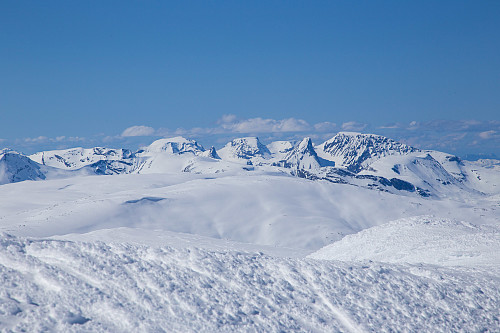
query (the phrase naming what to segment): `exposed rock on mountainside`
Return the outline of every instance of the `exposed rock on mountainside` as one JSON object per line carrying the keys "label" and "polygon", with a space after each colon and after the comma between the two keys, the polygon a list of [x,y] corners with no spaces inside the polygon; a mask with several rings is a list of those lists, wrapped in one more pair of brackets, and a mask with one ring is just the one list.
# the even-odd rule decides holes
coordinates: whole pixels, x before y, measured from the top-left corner
{"label": "exposed rock on mountainside", "polygon": [[44,180],[46,177],[40,165],[27,157],[14,151],[2,150],[0,153],[0,184],[10,183],[28,180]]}
{"label": "exposed rock on mountainside", "polygon": [[380,158],[391,155],[404,155],[411,153],[418,152],[418,149],[399,143],[391,139],[382,136],[371,134],[365,134],[349,132],[340,132],[331,139],[318,146],[318,154],[323,158],[334,161],[338,167],[342,167],[352,172],[356,173],[367,168],[374,159]]}

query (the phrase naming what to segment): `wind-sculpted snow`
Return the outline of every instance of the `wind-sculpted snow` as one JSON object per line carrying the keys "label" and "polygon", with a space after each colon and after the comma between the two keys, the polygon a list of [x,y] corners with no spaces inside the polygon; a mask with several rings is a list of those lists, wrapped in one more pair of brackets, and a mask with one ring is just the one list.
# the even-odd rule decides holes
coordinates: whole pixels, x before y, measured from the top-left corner
{"label": "wind-sculpted snow", "polygon": [[257,253],[231,252],[216,252],[193,248],[177,249],[166,246],[159,248],[122,244],[86,243],[18,238],[2,234],[0,240],[0,331],[115,332],[280,332],[301,331],[324,332],[493,332],[498,330],[500,308],[499,277],[482,272],[440,268],[434,266],[381,264],[368,262],[357,264],[329,261],[276,258]]}

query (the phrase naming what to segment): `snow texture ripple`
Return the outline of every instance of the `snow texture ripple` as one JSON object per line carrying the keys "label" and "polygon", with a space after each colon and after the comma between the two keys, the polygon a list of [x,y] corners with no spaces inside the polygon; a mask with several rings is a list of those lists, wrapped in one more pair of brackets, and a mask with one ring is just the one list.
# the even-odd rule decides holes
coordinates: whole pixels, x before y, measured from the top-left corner
{"label": "snow texture ripple", "polygon": [[234,332],[281,332],[298,331],[321,332],[498,332],[500,312],[500,277],[480,272],[421,265],[399,265],[368,262],[356,264],[333,261],[276,258],[257,253],[233,252],[216,252],[193,248],[177,249],[170,247],[159,248],[121,244],[89,243],[19,238],[2,233],[0,244],[0,327],[2,331],[121,332]]}

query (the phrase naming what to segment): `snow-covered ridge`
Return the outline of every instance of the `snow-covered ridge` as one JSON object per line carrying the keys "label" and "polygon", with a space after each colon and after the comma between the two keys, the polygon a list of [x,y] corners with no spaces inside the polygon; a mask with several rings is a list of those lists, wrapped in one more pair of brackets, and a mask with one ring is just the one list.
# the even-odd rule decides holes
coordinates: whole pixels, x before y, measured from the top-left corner
{"label": "snow-covered ridge", "polygon": [[79,147],[69,149],[38,152],[27,157],[40,164],[52,167],[70,170],[76,170],[103,160],[110,161],[117,161],[130,160],[134,155],[129,149],[111,149],[100,147],[98,147],[87,149]]}
{"label": "snow-covered ridge", "polygon": [[379,135],[369,134],[365,134],[350,132],[340,132],[331,139],[323,143],[317,147],[318,153],[322,158],[336,162],[337,166],[345,168],[350,171],[356,173],[368,167],[372,160],[391,155],[405,155],[411,153],[418,152],[418,149],[397,142],[393,140]]}
{"label": "snow-covered ridge", "polygon": [[17,182],[27,180],[42,180],[46,178],[41,166],[27,157],[14,151],[2,150],[0,153],[0,185],[3,184]]}
{"label": "snow-covered ridge", "polygon": [[237,162],[242,162],[249,164],[257,164],[256,161],[261,162],[266,159],[270,157],[270,152],[267,147],[263,145],[257,137],[246,137],[244,138],[237,138],[226,144],[223,148],[219,149],[218,153],[220,157],[224,160],[232,161]]}
{"label": "snow-covered ridge", "polygon": [[318,146],[314,146],[310,137],[295,143],[287,141],[272,142],[266,146],[255,137],[236,138],[217,151],[213,146],[207,151],[198,142],[180,137],[160,139],[136,152],[123,149],[94,148],[90,149],[77,148],[62,150],[41,152],[28,156],[35,162],[46,167],[38,176],[21,175],[9,178],[9,182],[33,179],[44,179],[40,175],[47,177],[48,170],[58,169],[65,170],[79,170],[85,173],[108,174],[183,172],[192,172],[208,174],[223,172],[261,171],[297,176],[314,180],[322,179],[337,183],[349,184],[394,193],[409,195],[438,196],[453,195],[462,191],[496,193],[500,190],[496,185],[500,179],[498,169],[484,163],[480,164],[462,161],[457,157],[449,154],[433,151],[423,151],[378,135],[342,132]]}
{"label": "snow-covered ridge", "polygon": [[165,152],[173,154],[179,154],[190,153],[196,155],[200,154],[206,150],[202,146],[194,140],[189,140],[185,138],[179,136],[179,137],[160,139],[155,141],[141,152],[142,155],[152,155]]}

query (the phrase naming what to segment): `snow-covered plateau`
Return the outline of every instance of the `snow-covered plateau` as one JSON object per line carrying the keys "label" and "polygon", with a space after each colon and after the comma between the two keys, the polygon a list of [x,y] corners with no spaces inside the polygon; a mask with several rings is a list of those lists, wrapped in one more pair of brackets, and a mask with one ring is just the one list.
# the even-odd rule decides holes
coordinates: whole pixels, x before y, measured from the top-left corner
{"label": "snow-covered plateau", "polygon": [[500,332],[500,162],[494,160],[466,161],[447,153],[414,148],[377,135],[344,132],[316,146],[309,137],[297,142],[281,141],[264,144],[254,137],[234,139],[220,149],[206,149],[198,142],[179,137],[159,140],[137,151],[96,147],[41,152],[28,156],[6,149],[0,151],[0,331],[121,332],[205,332],[230,331],[268,332]]}

